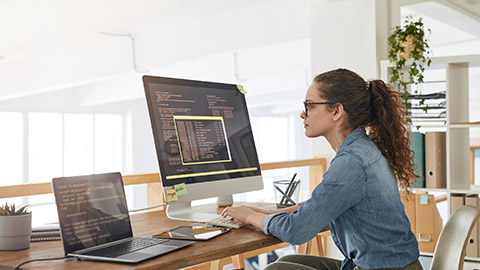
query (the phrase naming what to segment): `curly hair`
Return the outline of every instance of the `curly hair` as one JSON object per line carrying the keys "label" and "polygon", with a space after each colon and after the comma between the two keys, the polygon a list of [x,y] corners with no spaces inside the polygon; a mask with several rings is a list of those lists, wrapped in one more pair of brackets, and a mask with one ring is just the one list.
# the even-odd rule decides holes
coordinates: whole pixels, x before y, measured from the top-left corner
{"label": "curly hair", "polygon": [[408,125],[405,119],[405,113],[403,109],[400,96],[398,92],[391,88],[381,80],[376,80],[366,81],[356,73],[346,69],[337,69],[317,75],[314,80],[317,84],[320,96],[328,101],[334,103],[329,107],[333,107],[337,103],[341,103],[347,114],[347,128],[365,127],[368,131],[368,135],[387,159],[397,178],[398,185],[408,191],[412,183],[416,179],[414,171],[413,151],[410,148],[410,142],[407,132]]}

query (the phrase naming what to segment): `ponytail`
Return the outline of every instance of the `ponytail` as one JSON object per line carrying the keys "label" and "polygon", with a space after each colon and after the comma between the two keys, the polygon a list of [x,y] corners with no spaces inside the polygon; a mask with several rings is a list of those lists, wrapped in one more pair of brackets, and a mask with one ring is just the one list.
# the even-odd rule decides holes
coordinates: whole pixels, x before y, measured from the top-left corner
{"label": "ponytail", "polygon": [[414,170],[413,153],[411,149],[406,128],[407,124],[404,117],[404,111],[402,105],[400,96],[398,92],[392,89],[381,80],[371,80],[369,88],[371,96],[372,119],[368,125],[369,133],[369,137],[375,142],[377,146],[390,163],[390,165],[396,174],[400,187],[408,189],[415,178]]}

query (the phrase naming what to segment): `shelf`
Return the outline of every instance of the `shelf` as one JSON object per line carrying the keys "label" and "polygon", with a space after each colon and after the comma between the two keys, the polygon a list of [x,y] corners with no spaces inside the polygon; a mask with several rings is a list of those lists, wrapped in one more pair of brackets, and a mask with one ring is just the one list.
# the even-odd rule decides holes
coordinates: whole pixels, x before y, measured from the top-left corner
{"label": "shelf", "polygon": [[[416,125],[414,124],[419,124],[421,128],[480,128],[480,122],[460,122],[442,125],[435,124],[429,125],[427,124],[417,123],[414,121],[412,125],[413,128]],[[431,119],[430,121],[426,121],[424,122],[432,123]],[[415,120],[417,119],[412,119],[412,121]],[[421,121],[416,120],[419,122]]]}
{"label": "shelf", "polygon": [[[469,98],[469,93],[475,90],[469,83],[470,78],[477,74],[471,70],[480,66],[480,54],[476,55],[468,55],[445,57],[431,57],[432,62],[430,67],[426,67],[425,82],[423,87],[411,85],[410,89],[425,93],[433,92],[437,93],[445,91],[445,96],[438,94],[439,99],[425,99],[425,103],[435,109],[429,110],[425,114],[417,110],[411,110],[411,115],[428,117],[412,119],[411,128],[413,132],[418,125],[417,131],[425,132],[432,131],[446,131],[446,136],[445,156],[446,182],[447,188],[436,189],[424,188],[412,188],[416,192],[426,192],[437,193],[438,201],[450,202],[453,194],[480,196],[480,185],[470,185],[471,179],[471,157],[472,153],[471,140],[480,127],[480,119],[470,114],[469,107],[478,105]],[[393,64],[387,61],[382,61],[381,66],[382,80],[389,81],[389,70]],[[443,218],[447,219],[451,214],[450,205],[441,205],[446,214]],[[480,262],[480,258],[465,257],[467,261]],[[418,102],[411,102],[411,107],[421,107]],[[434,253],[420,252],[424,256],[432,256]],[[446,106],[446,114],[441,113],[445,109],[437,108]]]}
{"label": "shelf", "polygon": [[449,128],[476,128],[480,127],[480,122],[456,122],[448,125]]}
{"label": "shelf", "polygon": [[445,192],[446,194],[447,190],[446,188],[412,188],[413,191],[417,191],[432,192]]}
{"label": "shelf", "polygon": [[433,57],[431,58],[432,62],[433,65],[440,64],[462,63],[466,63],[466,62],[470,63],[475,66],[479,64],[480,62],[480,55],[476,54],[474,55],[465,55],[455,56],[437,57]]}
{"label": "shelf", "polygon": [[428,252],[420,251],[420,255],[422,256],[426,256],[433,257],[434,253],[430,252]]}
{"label": "shelf", "polygon": [[469,257],[465,256],[465,261],[480,262],[480,258],[478,257]]}
{"label": "shelf", "polygon": [[470,189],[451,189],[450,192],[452,194],[480,194],[480,190]]}

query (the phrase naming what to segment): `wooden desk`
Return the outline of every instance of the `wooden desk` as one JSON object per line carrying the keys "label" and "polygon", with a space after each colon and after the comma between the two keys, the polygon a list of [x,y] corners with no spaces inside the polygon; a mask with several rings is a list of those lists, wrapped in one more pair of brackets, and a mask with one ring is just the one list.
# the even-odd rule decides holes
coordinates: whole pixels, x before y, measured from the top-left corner
{"label": "wooden desk", "polygon": [[[228,254],[239,254],[246,250],[252,250],[232,258],[234,265],[242,267],[243,258],[247,258],[276,249],[288,246],[288,244],[281,242],[275,238],[265,236],[251,228],[243,228],[243,229],[222,235],[220,240],[216,239],[210,240],[207,244],[211,242],[214,247],[206,247],[216,255],[212,257],[209,253],[192,256],[188,254],[197,252],[195,247],[203,246],[199,242],[185,249],[177,251],[171,254],[164,255],[141,264],[132,265],[83,262],[52,261],[44,262],[36,262],[26,265],[21,269],[62,269],[73,268],[86,269],[92,267],[114,267],[122,269],[153,269],[157,267],[164,269],[174,269],[212,260],[210,269],[221,269],[221,265],[229,260],[217,260],[222,256],[230,258]],[[32,243],[29,250],[10,252],[0,252],[0,270],[12,268],[24,261],[33,259],[63,256],[63,249],[60,241]],[[262,171],[278,169],[309,166],[309,178],[310,192],[320,183],[326,170],[326,160],[322,158],[313,158],[313,159],[278,162],[260,164]],[[189,224],[182,222],[175,222],[168,220],[161,212],[144,215],[132,216],[134,234],[138,236],[150,236],[155,233],[181,225]],[[158,172],[149,174],[123,176],[124,184],[128,185],[147,184],[147,198],[148,206],[157,205],[163,203],[163,193]],[[52,193],[51,181],[46,182],[9,186],[0,186],[0,198],[6,198],[46,194]],[[325,256],[326,242],[321,239],[326,237],[320,235],[310,241],[298,247],[298,253]],[[237,238],[248,237],[247,243],[238,242],[238,250],[235,242],[231,242],[228,237],[233,236]],[[173,263],[178,259],[183,266],[172,265],[167,267],[167,263]],[[195,267],[195,270],[208,269],[208,267]],[[221,247],[215,249],[215,245],[224,243]],[[175,257],[178,252],[182,258]],[[272,241],[278,244],[271,244]],[[221,239],[226,239],[223,243]]]}
{"label": "wooden desk", "polygon": [[[266,236],[262,231],[250,226],[245,226],[240,229],[231,231],[216,238],[206,241],[198,241],[190,246],[143,262],[138,264],[127,264],[100,262],[84,261],[77,261],[70,259],[40,262],[33,262],[21,267],[21,269],[89,269],[87,270],[112,268],[119,269],[178,269],[228,257],[254,250],[275,245],[282,243],[279,239],[271,236]],[[28,260],[63,256],[63,249],[61,241],[49,241],[45,242],[33,242],[28,250],[16,251],[0,251],[0,269],[12,269],[17,265]],[[156,233],[183,225],[193,224],[189,222],[171,220],[167,218],[164,211],[155,211],[150,213],[132,215],[131,218],[134,235],[137,236],[149,237]],[[194,208],[208,212],[219,212],[222,210],[215,205],[209,204],[210,205],[199,206]],[[248,205],[272,208],[275,204],[247,203]]]}

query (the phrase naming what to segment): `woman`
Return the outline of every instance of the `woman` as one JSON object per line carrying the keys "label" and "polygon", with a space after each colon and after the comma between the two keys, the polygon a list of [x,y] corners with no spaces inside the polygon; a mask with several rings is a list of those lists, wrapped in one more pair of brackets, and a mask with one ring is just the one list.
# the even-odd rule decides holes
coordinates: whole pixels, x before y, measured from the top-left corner
{"label": "woman", "polygon": [[318,75],[307,91],[304,111],[300,116],[304,120],[305,134],[310,138],[324,136],[336,153],[322,181],[314,190],[310,199],[299,205],[275,212],[270,212],[255,208],[243,206],[226,208],[221,214],[262,229],[265,234],[270,234],[290,244],[297,245],[309,241],[329,224],[334,242],[345,257],[343,261],[315,256],[301,255],[289,255],[268,266],[268,269],[422,269],[418,259],[419,255],[418,244],[412,231],[399,195],[399,188],[410,188],[410,179],[415,179],[412,155],[405,127],[404,115],[398,93],[390,88],[381,80],[366,81],[354,72],[344,69],[337,69]]}

